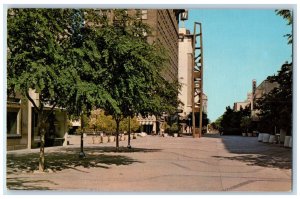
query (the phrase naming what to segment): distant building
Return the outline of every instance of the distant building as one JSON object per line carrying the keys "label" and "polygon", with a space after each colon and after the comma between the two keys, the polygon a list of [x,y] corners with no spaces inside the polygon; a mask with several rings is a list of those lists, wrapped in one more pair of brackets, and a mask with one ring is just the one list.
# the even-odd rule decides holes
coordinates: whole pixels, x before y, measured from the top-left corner
{"label": "distant building", "polygon": [[275,88],[276,88],[280,85],[276,82],[271,82],[266,79],[260,85],[256,87],[253,93],[253,105],[251,110],[251,114],[252,120],[257,121],[259,120],[258,115],[259,111],[255,106],[256,100],[260,99],[264,96],[263,95],[267,94]]}
{"label": "distant building", "polygon": [[233,106],[233,110],[236,111],[241,111],[239,110],[244,109],[250,106],[251,106],[252,100],[252,93],[248,93],[247,95],[247,99],[245,101],[241,102],[235,102]]}

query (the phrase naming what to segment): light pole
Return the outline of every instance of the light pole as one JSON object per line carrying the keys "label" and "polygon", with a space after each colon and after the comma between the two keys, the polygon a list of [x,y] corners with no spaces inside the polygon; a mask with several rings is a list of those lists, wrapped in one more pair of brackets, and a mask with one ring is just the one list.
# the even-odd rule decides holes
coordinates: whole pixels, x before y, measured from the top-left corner
{"label": "light pole", "polygon": [[81,115],[81,129],[82,127],[81,132],[81,137],[80,146],[80,150],[79,157],[82,158],[86,157],[86,156],[83,150],[83,136],[85,132],[84,129],[84,121],[83,112]]}

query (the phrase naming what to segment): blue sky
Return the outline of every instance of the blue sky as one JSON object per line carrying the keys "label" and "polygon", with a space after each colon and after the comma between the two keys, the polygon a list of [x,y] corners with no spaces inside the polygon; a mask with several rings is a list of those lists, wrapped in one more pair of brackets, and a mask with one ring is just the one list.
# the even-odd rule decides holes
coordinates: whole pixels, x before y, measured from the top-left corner
{"label": "blue sky", "polygon": [[[189,18],[183,25],[193,33],[194,22],[201,22],[203,31],[204,80],[204,91],[208,97],[208,116],[212,122],[223,114],[226,106],[233,106],[233,102],[244,101],[247,97],[247,92],[251,92],[252,80],[256,79],[258,85],[268,76],[277,73],[283,63],[292,59],[292,49],[291,45],[287,45],[287,39],[284,35],[291,32],[291,27],[286,25],[287,23],[281,16],[277,16],[274,10],[270,9],[189,9]],[[180,27],[184,26],[180,23]]]}

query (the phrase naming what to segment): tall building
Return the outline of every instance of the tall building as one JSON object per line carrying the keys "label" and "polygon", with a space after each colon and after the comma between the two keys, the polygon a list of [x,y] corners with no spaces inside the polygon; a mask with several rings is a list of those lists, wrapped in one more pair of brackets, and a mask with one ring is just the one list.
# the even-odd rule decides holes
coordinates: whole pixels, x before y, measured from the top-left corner
{"label": "tall building", "polygon": [[[167,52],[167,62],[165,68],[162,72],[162,76],[169,82],[174,82],[178,80],[178,49],[179,27],[178,29],[179,21],[179,13],[186,11],[183,9],[150,9],[146,10],[135,10],[135,12],[140,12],[142,21],[150,26],[152,31],[151,35],[148,35],[147,39],[150,44],[156,42],[164,47]],[[156,133],[161,130],[162,127],[160,118],[156,118],[155,116],[150,116],[145,118],[139,117],[138,116],[138,120],[142,126],[142,131],[149,133]],[[134,12],[131,10],[130,13]]]}
{"label": "tall building", "polygon": [[[147,36],[147,40],[150,44],[157,43],[163,46],[166,51],[167,55],[167,61],[165,69],[162,73],[163,77],[168,81],[173,82],[177,80],[178,72],[178,43],[179,31],[178,27],[179,21],[179,17],[180,13],[184,12],[184,9],[129,9],[125,12],[131,16],[138,16],[138,19],[142,20],[142,22],[148,24],[151,29],[151,34]],[[114,16],[114,11],[116,10],[99,9],[99,13],[102,15],[105,14],[110,21],[118,23]]]}
{"label": "tall building", "polygon": [[[178,80],[181,85],[181,89],[179,94],[179,98],[182,103],[183,103],[179,108],[183,112],[179,114],[181,119],[187,119],[187,117],[192,111],[192,102],[194,99],[197,104],[199,100],[199,97],[194,98],[193,93],[192,87],[193,79],[192,81],[193,65],[193,48],[192,44],[193,40],[193,35],[189,33],[191,32],[185,28],[179,28],[179,46],[178,69]],[[207,105],[208,97],[204,94],[206,93],[202,93],[202,111],[207,114]]]}
{"label": "tall building", "polygon": [[152,9],[146,11],[146,10],[142,11],[144,17],[143,22],[147,23],[152,29],[152,35],[148,39],[149,43],[155,42],[159,43],[166,49],[167,53],[168,59],[165,70],[163,71],[163,75],[165,79],[172,82],[177,80],[178,74],[178,43],[179,31],[178,27],[179,21],[179,14],[185,10],[159,9],[156,10]]}
{"label": "tall building", "polygon": [[180,36],[179,37],[179,47],[178,68],[178,80],[181,85],[181,89],[179,93],[179,97],[180,101],[184,104],[179,107],[182,111],[183,112],[179,114],[182,119],[186,119],[186,117],[191,111],[192,113],[192,102],[193,98],[192,93],[192,84],[193,62],[193,48],[192,43],[193,39],[193,35],[190,34],[190,31],[185,28],[180,28],[179,31]]}

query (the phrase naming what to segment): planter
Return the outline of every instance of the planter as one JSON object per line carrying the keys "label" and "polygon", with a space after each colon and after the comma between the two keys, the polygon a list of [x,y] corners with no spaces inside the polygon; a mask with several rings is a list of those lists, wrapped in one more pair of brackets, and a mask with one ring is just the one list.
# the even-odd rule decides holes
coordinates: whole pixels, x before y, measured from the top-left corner
{"label": "planter", "polygon": [[264,133],[259,133],[258,137],[258,141],[260,142],[264,141],[263,140]]}
{"label": "planter", "polygon": [[291,136],[285,136],[284,145],[284,147],[289,147],[290,143]]}
{"label": "planter", "polygon": [[242,133],[242,137],[243,135],[245,138],[246,134],[247,133]]}
{"label": "planter", "polygon": [[101,137],[97,136],[95,138],[94,136],[93,143],[96,144],[100,144],[101,142]]}
{"label": "planter", "polygon": [[133,135],[133,139],[137,139],[137,134],[135,132]]}
{"label": "planter", "polygon": [[276,143],[276,136],[274,135],[270,135],[269,142],[270,143]]}
{"label": "planter", "polygon": [[115,137],[113,136],[109,136],[108,138],[108,142],[114,142],[115,141]]}
{"label": "planter", "polygon": [[252,137],[252,133],[247,133],[248,138],[249,137]]}
{"label": "planter", "polygon": [[284,143],[286,134],[286,131],[282,129],[280,129],[280,136],[279,141],[280,143]]}
{"label": "planter", "polygon": [[291,135],[289,143],[289,147],[292,148],[293,144],[292,136]]}
{"label": "planter", "polygon": [[256,137],[258,133],[256,132],[258,131],[253,131],[253,136]]}
{"label": "planter", "polygon": [[176,133],[173,134],[174,137],[178,137],[178,134]]}
{"label": "planter", "polygon": [[269,142],[270,134],[266,133],[263,135],[263,140],[261,140],[265,143],[268,143]]}
{"label": "planter", "polygon": [[101,143],[107,143],[108,141],[108,137],[106,136],[101,136]]}

